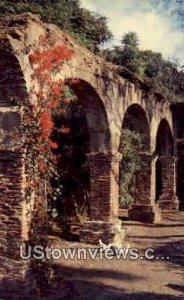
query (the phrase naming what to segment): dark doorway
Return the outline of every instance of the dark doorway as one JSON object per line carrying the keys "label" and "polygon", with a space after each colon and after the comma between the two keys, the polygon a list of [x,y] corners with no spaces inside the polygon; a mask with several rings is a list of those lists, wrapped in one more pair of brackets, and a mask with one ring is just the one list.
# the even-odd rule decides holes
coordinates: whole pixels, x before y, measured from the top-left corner
{"label": "dark doorway", "polygon": [[155,153],[158,157],[156,164],[156,201],[158,201],[160,196],[162,195],[163,184],[162,165],[162,160],[161,158],[165,156],[173,156],[174,152],[174,148],[173,141],[172,133],[168,122],[166,119],[163,119],[160,123],[158,128],[156,140],[156,149]]}

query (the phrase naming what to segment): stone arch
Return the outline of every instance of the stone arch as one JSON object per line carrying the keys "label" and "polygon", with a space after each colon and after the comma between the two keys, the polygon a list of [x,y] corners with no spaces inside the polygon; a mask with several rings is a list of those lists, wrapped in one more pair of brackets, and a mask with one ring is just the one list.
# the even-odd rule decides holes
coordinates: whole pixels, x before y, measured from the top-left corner
{"label": "stone arch", "polygon": [[158,157],[158,158],[156,162],[156,201],[158,201],[160,196],[162,195],[163,185],[163,160],[159,158],[165,156],[172,156],[173,154],[174,148],[172,134],[168,121],[166,119],[162,119],[159,124],[157,131],[156,140],[156,146],[155,153]]}
{"label": "stone arch", "polygon": [[122,130],[125,129],[136,132],[136,133],[140,134],[142,142],[142,149],[141,147],[140,151],[146,152],[150,150],[150,130],[149,125],[146,114],[145,110],[138,104],[131,104],[127,109],[124,115],[123,121],[122,124]]}
{"label": "stone arch", "polygon": [[155,153],[158,157],[157,161],[156,162],[156,201],[158,201],[162,194],[163,186],[163,160],[159,158],[165,156],[172,156],[173,154],[173,147],[174,149],[172,134],[168,121],[166,119],[162,119],[159,125],[157,130],[156,141],[156,146]]}
{"label": "stone arch", "polygon": [[[71,107],[75,108],[78,114],[74,113],[72,121],[70,123],[72,131],[72,136],[71,140],[73,153],[71,153],[72,159],[67,158],[64,161],[59,152],[57,153],[58,165],[64,165],[68,172],[76,174],[76,176],[69,176],[69,173],[65,177],[61,175],[61,179],[64,189],[66,202],[71,204],[67,209],[68,216],[73,211],[72,208],[71,197],[67,187],[71,185],[71,192],[73,187],[73,194],[77,204],[80,205],[79,209],[86,203],[88,207],[88,216],[94,219],[103,214],[105,219],[109,212],[101,211],[96,209],[97,205],[102,206],[104,202],[109,200],[111,190],[110,177],[108,173],[112,171],[111,162],[111,138],[106,109],[101,99],[94,88],[89,83],[82,79],[76,78],[69,78],[64,81],[64,88],[69,87],[76,98],[76,106],[71,103]],[[81,123],[85,131],[78,129],[77,142],[75,136],[75,128],[74,124],[80,128]],[[105,195],[103,197],[103,192],[101,188],[98,187],[106,184],[107,186]],[[87,166],[83,170],[83,174],[80,173],[83,165]],[[87,192],[86,195],[82,194],[82,188]],[[80,139],[84,132],[84,138]],[[66,89],[66,92],[72,92]],[[106,179],[109,183],[105,183]],[[88,196],[88,201],[85,200]],[[86,186],[88,190],[85,190]],[[83,198],[83,204],[81,201]]]}
{"label": "stone arch", "polygon": [[172,132],[169,124],[167,120],[166,119],[162,119],[158,127],[156,139],[156,147],[155,151],[157,155],[162,156],[170,156],[174,155],[174,148]]}
{"label": "stone arch", "polygon": [[65,80],[65,84],[69,86],[76,94],[79,100],[79,104],[84,113],[86,117],[89,132],[90,140],[90,147],[88,152],[92,152],[95,153],[111,151],[111,139],[110,128],[108,119],[106,109],[100,97],[96,91],[91,84],[86,81],[82,79],[74,78]]}
{"label": "stone arch", "polygon": [[[140,105],[136,104],[131,104],[128,108],[125,113],[124,118],[122,124],[122,135],[120,143],[120,151],[123,155],[121,164],[120,165],[120,200],[120,207],[124,207],[124,204],[122,202],[130,201],[135,203],[144,201],[145,196],[144,193],[146,181],[142,179],[142,172],[143,171],[139,170],[137,162],[139,161],[139,164],[142,165],[142,160],[146,161],[145,157],[150,150],[150,133],[149,124],[144,109]],[[135,149],[135,153],[139,156],[137,158],[132,154],[136,160],[132,163],[134,164],[130,166],[132,159],[128,156],[124,158],[123,145],[123,135],[127,143],[131,143],[130,147]],[[138,134],[137,137],[131,134],[131,132]],[[127,129],[130,131],[126,133],[127,132],[123,131]],[[127,168],[127,163],[130,167]],[[128,140],[126,135],[128,135]],[[128,153],[125,155],[129,155]],[[129,137],[130,133],[130,138]]]}
{"label": "stone arch", "polygon": [[90,141],[90,145],[87,152],[87,160],[89,167],[90,180],[89,213],[89,217],[90,221],[84,223],[80,232],[80,240],[87,242],[94,243],[98,242],[99,238],[102,238],[101,233],[103,230],[103,240],[108,242],[113,238],[114,234],[112,231],[112,225],[117,221],[118,213],[119,174],[119,154],[113,153],[112,148],[111,135],[113,134],[111,125],[109,121],[112,117],[108,119],[108,110],[102,98],[94,87],[91,80],[87,81],[78,77],[68,78],[64,81],[76,94],[80,105],[86,117]]}
{"label": "stone arch", "polygon": [[172,132],[169,124],[166,119],[161,119],[157,132],[156,141],[156,146],[155,153],[157,157],[156,164],[156,172],[155,170],[156,178],[156,189],[155,187],[156,196],[155,198],[158,203],[160,208],[164,210],[173,209],[178,209],[178,201],[176,195],[176,160],[174,156],[174,144]]}

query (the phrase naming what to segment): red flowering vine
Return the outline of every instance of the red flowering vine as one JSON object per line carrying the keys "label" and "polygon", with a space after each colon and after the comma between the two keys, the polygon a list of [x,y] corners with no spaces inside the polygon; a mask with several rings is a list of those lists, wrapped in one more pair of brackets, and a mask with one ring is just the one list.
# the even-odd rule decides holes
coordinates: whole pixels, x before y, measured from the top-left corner
{"label": "red flowering vine", "polygon": [[[42,50],[43,39],[41,45],[34,52],[29,55],[29,60],[33,70],[32,79],[37,83],[38,87],[32,90],[32,94],[36,100],[36,104],[32,105],[26,113],[24,117],[24,124],[23,124],[26,137],[27,151],[27,156],[28,160],[27,165],[27,172],[31,179],[32,184],[30,185],[35,188],[35,184],[41,180],[45,180],[48,183],[54,172],[54,166],[56,162],[53,151],[59,147],[56,142],[52,141],[51,136],[54,129],[53,115],[53,111],[57,109],[60,113],[64,113],[64,110],[60,107],[64,83],[62,80],[54,79],[61,70],[64,63],[72,58],[72,50],[68,49],[65,45],[58,45]],[[69,129],[64,127],[62,132],[69,133]]]}
{"label": "red flowering vine", "polygon": [[[28,203],[34,204],[29,206],[28,216],[30,214],[30,220],[33,220],[33,227],[30,226],[30,234],[29,238],[32,244],[32,245],[47,244],[45,236],[45,221],[42,222],[40,216],[42,212],[45,213],[45,200],[48,194],[53,196],[55,187],[52,186],[51,181],[54,177],[55,181],[59,182],[59,176],[57,172],[57,159],[53,152],[58,150],[58,143],[52,140],[52,134],[54,131],[54,125],[53,115],[54,111],[59,111],[59,113],[65,113],[61,103],[63,95],[64,83],[63,81],[58,79],[57,76],[62,69],[64,63],[72,58],[72,51],[63,45],[52,46],[49,40],[45,41],[42,36],[40,40],[40,45],[29,55],[29,59],[33,72],[31,77],[33,81],[33,87],[31,91],[32,101],[33,104],[28,107],[25,107],[25,111],[22,124],[22,127],[26,150],[26,165],[27,185],[25,191],[25,197]],[[40,274],[37,278],[37,283],[41,286],[46,281],[41,279],[40,275],[45,267],[44,267],[44,262],[35,261],[31,263],[34,270],[35,268],[35,274]],[[30,202],[33,198],[36,201]]]}

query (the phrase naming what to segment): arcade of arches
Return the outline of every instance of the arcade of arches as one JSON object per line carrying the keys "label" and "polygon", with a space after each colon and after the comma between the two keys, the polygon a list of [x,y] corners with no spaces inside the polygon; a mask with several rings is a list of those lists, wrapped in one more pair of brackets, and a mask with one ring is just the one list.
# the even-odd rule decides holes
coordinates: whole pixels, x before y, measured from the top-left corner
{"label": "arcade of arches", "polygon": [[[87,160],[89,171],[89,220],[83,223],[80,230],[80,240],[84,242],[97,243],[100,238],[105,242],[109,242],[116,238],[121,223],[118,218],[119,202],[120,167],[122,156],[120,145],[122,130],[127,129],[140,135],[142,140],[142,145],[138,152],[141,163],[141,171],[136,175],[135,182],[134,202],[129,210],[129,219],[149,223],[159,222],[162,216],[162,212],[170,210],[176,211],[184,206],[184,145],[183,141],[184,125],[183,117],[184,113],[184,104],[171,105],[159,95],[150,93],[148,87],[141,82],[137,78],[125,79],[118,75],[113,67],[106,64],[103,60],[76,44],[70,37],[66,36],[57,28],[42,23],[37,16],[24,15],[24,17],[15,17],[15,22],[7,25],[7,34],[3,34],[0,43],[0,65],[1,69],[0,78],[0,137],[1,141],[0,158],[0,184],[1,188],[0,203],[0,237],[3,241],[0,260],[0,273],[7,278],[9,273],[16,274],[17,279],[25,278],[25,263],[20,260],[18,248],[12,246],[12,240],[19,244],[29,241],[29,230],[30,220],[27,220],[26,203],[24,196],[25,163],[26,159],[23,148],[19,140],[11,133],[19,126],[22,115],[23,107],[29,104],[30,99],[29,94],[32,88],[31,69],[28,58],[30,52],[41,36],[47,36],[48,31],[52,34],[56,44],[65,43],[72,45],[74,57],[70,64],[66,64],[61,73],[55,75],[67,81],[72,78],[79,80],[76,86],[71,86],[78,98],[87,132],[82,155]],[[38,221],[41,210],[37,210],[37,219]],[[18,25],[19,34],[15,31]],[[22,102],[17,104],[17,99]],[[14,29],[16,34],[12,36]]]}

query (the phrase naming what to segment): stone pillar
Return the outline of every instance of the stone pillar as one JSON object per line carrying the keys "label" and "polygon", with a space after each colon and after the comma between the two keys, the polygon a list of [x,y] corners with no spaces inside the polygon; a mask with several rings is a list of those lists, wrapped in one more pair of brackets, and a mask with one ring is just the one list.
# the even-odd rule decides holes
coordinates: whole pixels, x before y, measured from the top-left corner
{"label": "stone pillar", "polygon": [[22,223],[24,198],[23,189],[23,178],[24,152],[20,150],[12,151],[14,150],[0,150],[0,295],[3,297],[11,298],[12,295],[16,296],[24,293],[29,284],[26,277],[27,275],[28,266],[29,262],[21,259],[20,254],[19,247],[24,241]]}
{"label": "stone pillar", "polygon": [[174,210],[178,210],[179,208],[179,202],[176,195],[176,164],[177,158],[173,156],[160,156],[158,159],[160,163],[161,167],[161,181],[162,187],[161,194],[159,197],[158,202],[159,206],[163,211]]}
{"label": "stone pillar", "polygon": [[[37,245],[41,246],[47,241],[44,235],[39,232],[39,228],[47,235],[46,229],[47,221],[46,217],[47,212],[43,195],[40,200],[35,199],[35,205],[31,217],[31,221],[34,232],[31,233],[31,229],[28,223],[30,223],[27,214],[27,204],[25,194],[25,168],[24,170],[26,156],[23,149],[18,149],[16,150],[0,150],[0,295],[5,299],[12,299],[12,295],[16,299],[34,299],[35,289],[38,283],[38,277],[44,276],[43,267],[39,269],[37,266],[41,262],[37,260],[33,261],[33,257],[25,260],[21,258],[20,247],[21,245],[25,249],[25,244],[33,244],[31,235],[36,237]],[[44,278],[43,283],[47,280]],[[38,201],[40,204],[38,207]]]}
{"label": "stone pillar", "polygon": [[155,175],[156,157],[150,154],[146,153],[141,153],[140,155],[141,167],[141,171],[137,174],[135,182],[134,203],[129,211],[129,217],[131,220],[143,222],[147,223],[151,223],[158,222],[161,217],[161,212],[159,208],[155,203]]}
{"label": "stone pillar", "polygon": [[119,165],[122,157],[120,153],[114,155],[110,153],[98,153],[94,154],[92,153],[88,155],[88,159],[90,170],[90,220],[84,223],[82,228],[80,231],[80,240],[84,242],[91,243],[98,243],[99,238],[100,239],[107,243],[112,241],[115,234],[112,228],[117,224],[118,220],[119,198]]}

